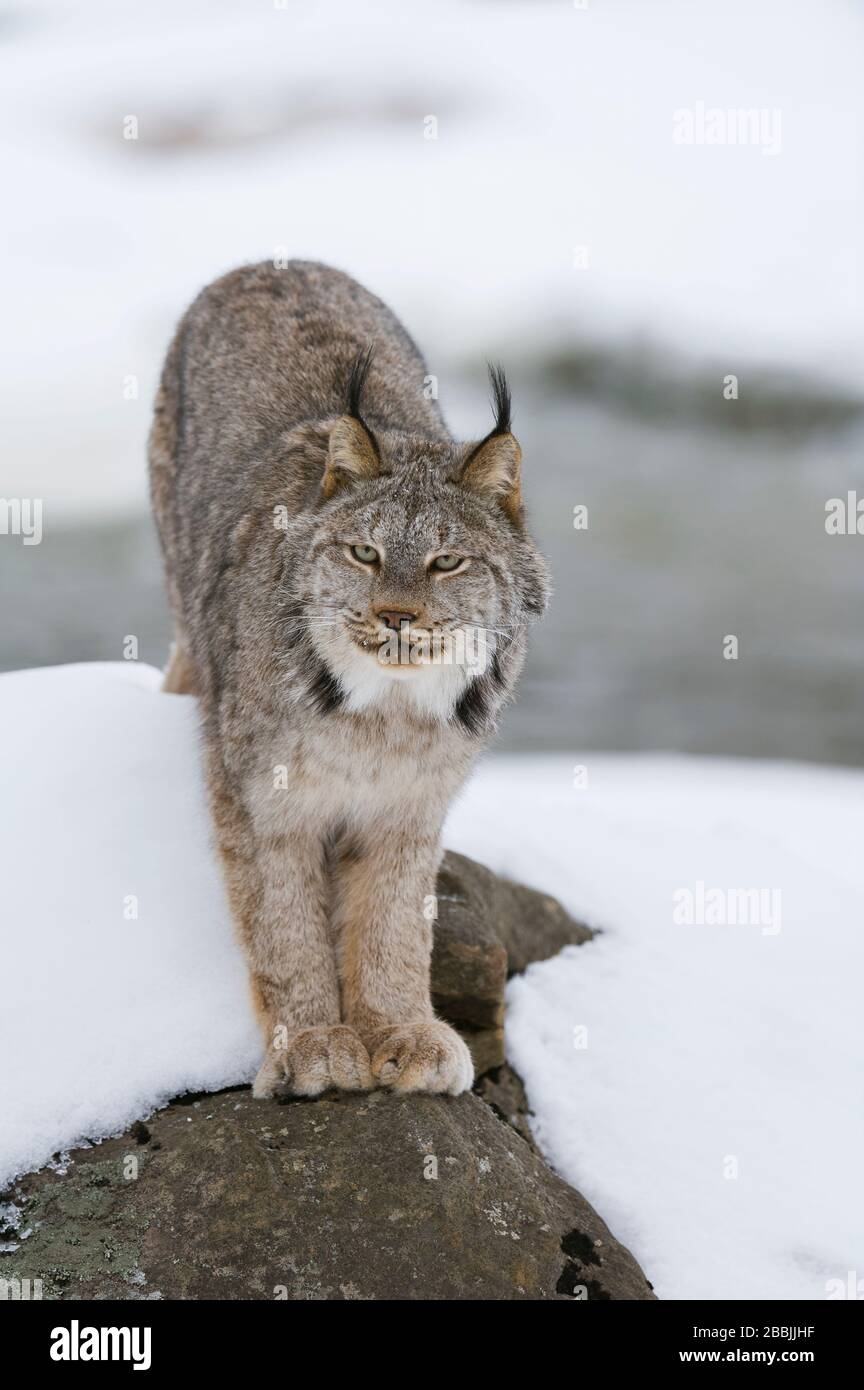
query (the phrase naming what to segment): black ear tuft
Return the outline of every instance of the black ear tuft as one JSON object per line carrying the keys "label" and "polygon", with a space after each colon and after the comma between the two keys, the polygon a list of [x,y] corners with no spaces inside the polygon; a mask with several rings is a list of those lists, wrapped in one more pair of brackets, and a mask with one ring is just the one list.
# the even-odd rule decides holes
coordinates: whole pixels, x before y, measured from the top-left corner
{"label": "black ear tuft", "polygon": [[495,426],[488,437],[509,433],[511,429],[511,395],[504,371],[500,364],[487,363],[492,391],[492,402],[495,415]]}
{"label": "black ear tuft", "polygon": [[374,353],[374,343],[370,343],[367,347],[359,352],[353,361],[347,387],[346,414],[357,421],[364,429],[376,458],[381,462],[381,452],[377,439],[361,413],[361,403]]}
{"label": "black ear tuft", "polygon": [[374,344],[370,344],[358,353],[353,363],[347,387],[347,414],[364,424],[361,412],[361,402],[369,371],[374,353]]}

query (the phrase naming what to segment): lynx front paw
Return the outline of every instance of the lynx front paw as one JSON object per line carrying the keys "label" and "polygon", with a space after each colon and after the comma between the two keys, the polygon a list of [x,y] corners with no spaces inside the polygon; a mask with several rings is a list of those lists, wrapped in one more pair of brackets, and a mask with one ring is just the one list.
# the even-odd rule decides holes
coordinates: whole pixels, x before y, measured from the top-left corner
{"label": "lynx front paw", "polygon": [[373,1087],[369,1056],[358,1034],[345,1025],[329,1025],[302,1029],[289,1038],[285,1045],[271,1047],[256,1077],[252,1090],[255,1098],[268,1099],[281,1092],[305,1096],[316,1096],[331,1088],[350,1090],[367,1090]]}
{"label": "lynx front paw", "polygon": [[410,1092],[422,1091],[457,1095],[469,1089],[473,1081],[473,1065],[468,1047],[455,1031],[445,1023],[432,1020],[418,1023],[394,1025],[379,1030],[368,1040],[373,1077],[377,1083],[397,1091]]}

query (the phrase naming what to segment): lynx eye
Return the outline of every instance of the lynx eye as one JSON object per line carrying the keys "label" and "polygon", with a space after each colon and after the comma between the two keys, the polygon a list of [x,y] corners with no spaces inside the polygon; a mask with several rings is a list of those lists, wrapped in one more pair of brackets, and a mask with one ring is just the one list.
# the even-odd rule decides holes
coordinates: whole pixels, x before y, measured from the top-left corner
{"label": "lynx eye", "polygon": [[360,562],[367,565],[371,565],[378,562],[380,557],[378,552],[374,547],[360,544],[360,545],[350,545],[350,551],[353,557]]}
{"label": "lynx eye", "polygon": [[463,562],[463,557],[455,555],[443,554],[434,558],[430,567],[435,570],[446,572],[452,571],[458,568]]}

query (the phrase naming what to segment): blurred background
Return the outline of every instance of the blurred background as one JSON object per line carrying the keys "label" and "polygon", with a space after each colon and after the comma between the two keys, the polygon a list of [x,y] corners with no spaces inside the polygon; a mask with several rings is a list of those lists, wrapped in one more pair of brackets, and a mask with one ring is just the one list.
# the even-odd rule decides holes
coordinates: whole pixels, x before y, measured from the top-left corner
{"label": "blurred background", "polygon": [[[451,427],[467,439],[487,429],[485,358],[503,361],[511,377],[532,523],[555,573],[554,606],[536,634],[519,701],[506,717],[500,745],[512,750],[662,749],[855,763],[864,762],[864,638],[861,617],[863,535],[826,533],[826,502],[864,488],[861,128],[864,5],[858,0],[657,0],[443,0],[416,6],[397,0],[86,0],[0,2],[0,141],[4,167],[1,497],[43,499],[42,543],[0,534],[0,669],[123,657],[124,638],[136,635],[140,660],[163,665],[170,637],[157,549],[147,509],[145,443],[157,375],[175,321],[200,287],[235,264],[278,256],[320,259],[349,271],[389,303],[424,349]],[[757,111],[753,138],[733,142],[706,112]],[[738,637],[738,660],[723,657],[728,636]]]}

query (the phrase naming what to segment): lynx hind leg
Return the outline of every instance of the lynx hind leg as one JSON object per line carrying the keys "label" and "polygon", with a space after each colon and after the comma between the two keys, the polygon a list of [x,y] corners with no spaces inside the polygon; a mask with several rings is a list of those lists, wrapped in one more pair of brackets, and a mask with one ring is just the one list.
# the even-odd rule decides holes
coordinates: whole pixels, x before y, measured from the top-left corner
{"label": "lynx hind leg", "polygon": [[195,668],[184,647],[178,640],[172,643],[168,662],[163,679],[162,690],[167,693],[195,695],[199,694]]}

